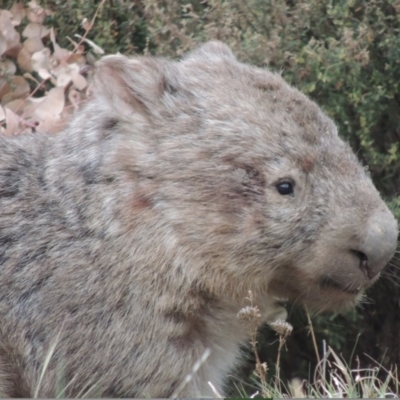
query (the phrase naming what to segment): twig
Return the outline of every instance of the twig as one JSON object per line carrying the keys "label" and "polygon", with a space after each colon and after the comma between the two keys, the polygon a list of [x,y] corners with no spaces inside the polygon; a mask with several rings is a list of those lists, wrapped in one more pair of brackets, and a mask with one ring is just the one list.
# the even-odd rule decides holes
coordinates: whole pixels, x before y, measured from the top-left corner
{"label": "twig", "polygon": [[305,307],[305,309],[308,321],[308,327],[310,331],[312,338],[313,344],[317,359],[319,365],[321,363],[316,340],[314,331],[309,312],[308,311],[307,307]]}

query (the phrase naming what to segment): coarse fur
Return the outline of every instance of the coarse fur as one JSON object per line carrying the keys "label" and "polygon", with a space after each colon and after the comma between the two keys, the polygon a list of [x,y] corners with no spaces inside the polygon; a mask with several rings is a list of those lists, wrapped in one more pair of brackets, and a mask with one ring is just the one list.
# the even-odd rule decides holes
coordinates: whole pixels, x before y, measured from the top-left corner
{"label": "coarse fur", "polygon": [[[167,397],[172,395],[208,348],[211,356],[178,395],[187,397],[212,396],[208,380],[223,394],[224,377],[240,356],[239,346],[247,339],[247,328],[235,318],[251,289],[266,321],[273,318],[277,310],[274,299],[288,299],[316,310],[334,310],[353,305],[379,275],[362,269],[358,254],[367,253],[364,242],[380,248],[383,239],[368,233],[378,214],[384,225],[379,228],[390,248],[378,259],[379,271],[393,255],[397,232],[397,224],[349,146],[340,139],[334,124],[317,105],[273,72],[239,63],[226,45],[213,41],[192,52],[179,62],[150,57],[107,56],[98,63],[93,97],[65,131],[55,137],[39,134],[0,139],[0,370],[4,380],[2,391],[6,396],[33,397],[50,347],[57,343],[37,394],[41,397],[54,397],[60,373],[67,383],[66,396],[78,396],[93,386],[94,393],[107,397]],[[294,192],[284,196],[276,189],[281,181],[292,184]]]}

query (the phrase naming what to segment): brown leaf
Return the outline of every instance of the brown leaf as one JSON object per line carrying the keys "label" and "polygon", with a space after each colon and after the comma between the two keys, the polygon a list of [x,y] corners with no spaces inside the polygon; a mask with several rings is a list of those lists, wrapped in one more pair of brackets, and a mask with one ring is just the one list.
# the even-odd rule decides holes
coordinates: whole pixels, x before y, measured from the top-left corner
{"label": "brown leaf", "polygon": [[56,86],[65,87],[71,83],[69,82],[76,80],[77,84],[76,87],[80,87],[83,89],[87,84],[85,79],[82,75],[83,80],[78,76],[79,75],[80,68],[78,64],[68,64],[64,63],[55,69],[52,70],[53,75],[57,76],[57,82]]}
{"label": "brown leaf", "polygon": [[[6,104],[11,101],[18,98],[24,98],[28,96],[30,92],[30,88],[28,82],[21,76],[15,76],[11,78],[10,90],[7,91],[7,86],[4,88],[6,92],[1,98],[1,103],[2,105]],[[1,93],[1,88],[0,91]]]}
{"label": "brown leaf", "polygon": [[71,64],[76,63],[82,66],[86,65],[86,60],[84,56],[78,52],[77,53],[71,54],[69,56],[67,60],[68,63]]}
{"label": "brown leaf", "polygon": [[63,118],[58,116],[56,117],[50,117],[48,118],[37,126],[37,130],[41,132],[49,133],[54,134],[59,132],[63,130],[65,127],[67,123],[69,118]]}
{"label": "brown leaf", "polygon": [[65,103],[64,89],[61,87],[57,87],[51,89],[48,93],[43,99],[35,110],[35,115],[39,120],[44,121],[48,119],[53,119],[59,116],[63,110]]}
{"label": "brown leaf", "polygon": [[92,29],[92,25],[88,20],[87,18],[84,18],[82,22],[82,27],[86,30],[84,31],[88,31]]}
{"label": "brown leaf", "polygon": [[4,36],[0,33],[0,56],[5,53],[5,52],[7,49],[7,42]]}
{"label": "brown leaf", "polygon": [[49,70],[50,68],[50,58],[51,52],[50,54],[50,49],[46,48],[43,48],[43,49],[32,54],[31,58],[32,66],[33,70],[38,72],[40,69],[44,69]]}
{"label": "brown leaf", "polygon": [[74,84],[74,85],[78,90],[82,90],[87,86],[87,82],[85,78],[78,72],[79,73],[73,73],[72,76],[72,80]]}
{"label": "brown leaf", "polygon": [[40,37],[40,35],[42,27],[41,25],[33,23],[29,23],[25,28],[22,33],[22,36],[27,38],[34,37]]}
{"label": "brown leaf", "polygon": [[68,98],[71,103],[73,106],[75,111],[77,111],[82,100],[79,92],[73,89],[71,89],[68,94]]}
{"label": "brown leaf", "polygon": [[27,81],[21,76],[16,76],[12,78],[13,85],[15,85],[15,88],[13,92],[16,98],[17,97],[23,97],[28,94],[30,93],[30,87]]}
{"label": "brown leaf", "polygon": [[12,23],[12,19],[13,15],[7,10],[0,10],[0,32],[4,37],[8,43],[20,42],[19,41],[19,36],[18,32],[14,29],[14,27]]}
{"label": "brown leaf", "polygon": [[12,21],[12,15],[9,11],[5,10],[0,10],[0,48],[1,52],[0,55],[5,53],[16,47],[20,46],[20,36],[18,32],[14,28]]}
{"label": "brown leaf", "polygon": [[31,72],[33,69],[31,59],[31,55],[28,50],[23,47],[19,52],[17,58],[17,62],[21,69],[25,70],[23,71]]}
{"label": "brown leaf", "polygon": [[34,114],[36,110],[41,103],[44,99],[44,97],[40,98],[37,98],[31,97],[26,100],[24,105],[23,112],[24,118],[29,120],[33,125],[35,125],[39,124],[38,118],[35,118]]}
{"label": "brown leaf", "polygon": [[4,54],[10,57],[16,59],[19,52],[22,47],[22,46],[19,42],[12,45],[8,48]]}
{"label": "brown leaf", "polygon": [[67,72],[61,72],[57,77],[57,81],[56,86],[64,88],[69,85],[72,80],[72,78],[71,73]]}
{"label": "brown leaf", "polygon": [[67,50],[62,48],[56,43],[55,32],[53,28],[51,28],[50,33],[50,38],[52,42],[54,49],[54,54],[53,54],[59,61],[63,61],[67,59],[71,52]]}
{"label": "brown leaf", "polygon": [[39,51],[43,49],[44,47],[43,43],[39,37],[35,36],[36,37],[32,37],[25,40],[23,44],[23,47],[32,54]]}
{"label": "brown leaf", "polygon": [[27,17],[29,21],[34,23],[43,24],[44,20],[46,16],[46,12],[45,9],[38,5],[37,1],[32,1],[28,3]]}
{"label": "brown leaf", "polygon": [[31,22],[26,27],[22,33],[22,36],[29,38],[36,37],[43,38],[49,35],[50,34],[50,30],[42,25],[37,23]]}
{"label": "brown leaf", "polygon": [[4,78],[0,78],[0,100],[8,93],[11,91],[11,87],[8,81]]}
{"label": "brown leaf", "polygon": [[26,102],[24,99],[15,99],[17,100],[13,100],[4,105],[6,108],[12,111],[16,114],[22,115],[23,107]]}
{"label": "brown leaf", "polygon": [[37,71],[39,76],[44,80],[51,79],[52,77],[52,76],[46,69],[42,68],[41,68]]}
{"label": "brown leaf", "polygon": [[12,6],[9,10],[12,15],[12,22],[14,26],[15,26],[19,25],[26,15],[26,11],[22,3],[14,2]]}
{"label": "brown leaf", "polygon": [[5,60],[0,61],[0,76],[9,75],[14,75],[16,72],[16,66],[12,61],[8,59],[3,59]]}
{"label": "brown leaf", "polygon": [[12,111],[6,107],[5,106],[6,122],[6,126],[5,135],[10,136],[14,135],[18,133],[19,121],[19,117]]}
{"label": "brown leaf", "polygon": [[1,105],[0,107],[0,123],[5,120],[5,111],[3,107]]}

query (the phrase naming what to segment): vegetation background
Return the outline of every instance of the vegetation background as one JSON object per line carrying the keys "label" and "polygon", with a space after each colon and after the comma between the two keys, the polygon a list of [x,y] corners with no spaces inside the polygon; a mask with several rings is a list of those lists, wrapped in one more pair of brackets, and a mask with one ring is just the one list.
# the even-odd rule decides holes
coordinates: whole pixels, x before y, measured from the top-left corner
{"label": "vegetation background", "polygon": [[[126,54],[152,54],[177,58],[200,43],[212,39],[222,40],[231,47],[240,60],[282,72],[283,77],[318,102],[339,126],[340,135],[351,144],[361,160],[367,166],[376,185],[395,214],[400,220],[400,0],[209,0],[103,0],[100,8],[100,0],[44,0],[39,4],[53,13],[47,13],[43,21],[44,26],[54,28],[60,48],[73,49],[70,38],[76,34],[85,35],[108,54],[119,52]],[[400,300],[399,273],[400,259],[398,255],[387,269],[382,280],[368,292],[368,302],[356,310],[342,315],[315,316],[313,320],[317,343],[322,354],[324,340],[353,367],[366,367],[380,363],[387,369],[394,365],[400,365]],[[282,353],[280,376],[284,380],[298,377],[308,379],[316,363],[315,353],[309,334],[307,319],[302,311],[289,305],[289,320],[295,328],[286,345],[287,351]],[[275,333],[266,327],[259,334],[260,356],[273,375],[278,343]],[[99,56],[88,43],[81,43],[80,48],[90,65]],[[82,21],[86,18],[90,21],[97,9],[96,22],[89,28]],[[55,52],[55,44],[43,35],[43,43]],[[243,377],[250,373],[252,367],[245,367],[236,373]],[[10,9],[15,2],[3,0],[0,8]],[[40,76],[34,69],[30,74],[40,82]],[[17,57],[7,52],[2,55],[2,59]],[[25,19],[18,28],[20,32],[28,24]],[[10,100],[2,98],[0,89],[0,99],[3,106]],[[47,87],[43,86],[35,95],[43,94]],[[0,77],[6,78],[6,72],[0,70]],[[22,65],[17,64],[17,75]]]}

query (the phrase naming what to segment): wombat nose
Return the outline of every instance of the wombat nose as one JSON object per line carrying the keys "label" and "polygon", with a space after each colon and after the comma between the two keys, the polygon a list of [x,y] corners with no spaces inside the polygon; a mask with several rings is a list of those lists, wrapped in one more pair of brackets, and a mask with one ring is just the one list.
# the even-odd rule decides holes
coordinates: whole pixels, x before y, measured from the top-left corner
{"label": "wombat nose", "polygon": [[353,250],[358,256],[360,260],[359,266],[362,271],[369,279],[372,279],[381,271],[394,255],[397,245],[398,229],[397,222],[391,213],[387,210],[380,210],[376,212],[368,219],[366,227],[366,235],[361,245],[357,250]]}

